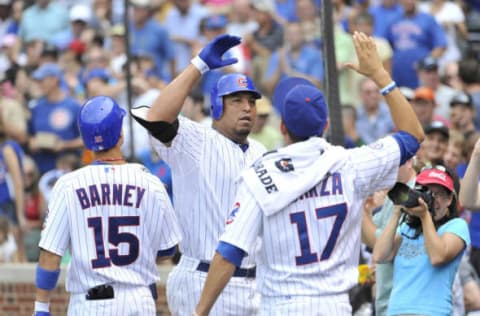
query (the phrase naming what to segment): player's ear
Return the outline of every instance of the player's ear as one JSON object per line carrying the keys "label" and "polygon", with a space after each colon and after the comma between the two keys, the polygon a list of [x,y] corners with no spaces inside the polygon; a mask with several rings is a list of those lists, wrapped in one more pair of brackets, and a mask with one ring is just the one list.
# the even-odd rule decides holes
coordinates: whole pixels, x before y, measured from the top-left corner
{"label": "player's ear", "polygon": [[325,135],[328,130],[330,125],[329,120],[328,118],[325,124],[325,126],[323,130],[322,135]]}
{"label": "player's ear", "polygon": [[288,135],[288,131],[286,126],[283,121],[283,119],[280,123],[280,131],[282,135],[283,136],[284,136]]}

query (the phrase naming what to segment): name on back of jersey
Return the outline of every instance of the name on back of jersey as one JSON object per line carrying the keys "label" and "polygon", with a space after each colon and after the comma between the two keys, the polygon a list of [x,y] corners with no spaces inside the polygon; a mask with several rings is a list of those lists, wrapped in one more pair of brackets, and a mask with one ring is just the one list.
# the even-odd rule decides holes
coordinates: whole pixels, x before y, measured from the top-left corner
{"label": "name on back of jersey", "polygon": [[86,187],[75,189],[77,197],[82,209],[86,209],[97,206],[106,205],[119,205],[138,208],[140,205],[145,193],[146,189],[141,187],[127,184],[99,184],[95,185],[90,185]]}

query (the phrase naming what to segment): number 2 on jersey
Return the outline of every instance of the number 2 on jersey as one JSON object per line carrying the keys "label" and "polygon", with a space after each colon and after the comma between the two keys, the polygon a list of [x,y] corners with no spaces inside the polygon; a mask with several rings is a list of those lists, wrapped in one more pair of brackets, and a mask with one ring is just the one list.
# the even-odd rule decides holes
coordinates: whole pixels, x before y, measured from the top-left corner
{"label": "number 2 on jersey", "polygon": [[[340,231],[347,214],[347,207],[345,203],[315,209],[317,219],[321,220],[323,218],[335,216],[335,220],[329,237],[320,257],[320,260],[325,260],[329,258],[334,248]],[[318,262],[318,254],[312,251],[308,234],[308,228],[305,211],[300,211],[302,212],[290,213],[290,219],[292,224],[296,224],[301,250],[301,255],[295,257],[296,265],[303,265]]]}
{"label": "number 2 on jersey", "polygon": [[[108,250],[108,257],[107,255],[103,238],[103,232],[102,217],[92,217],[87,219],[88,227],[93,228],[97,258],[91,260],[92,268],[98,268],[107,267],[113,264],[117,266],[124,266],[133,263],[138,258],[139,252],[139,241],[136,235],[128,232],[120,232],[120,227],[125,226],[138,226],[140,221],[138,216],[117,216],[108,218],[108,242],[116,247]],[[118,247],[120,243],[128,243],[128,254],[120,255],[119,252]]]}

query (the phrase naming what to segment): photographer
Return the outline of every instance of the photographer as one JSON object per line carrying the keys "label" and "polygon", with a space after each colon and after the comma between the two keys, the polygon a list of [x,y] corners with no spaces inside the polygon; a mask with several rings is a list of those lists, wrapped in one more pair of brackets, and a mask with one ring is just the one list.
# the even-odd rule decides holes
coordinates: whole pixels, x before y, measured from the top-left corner
{"label": "photographer", "polygon": [[[458,218],[457,201],[454,176],[443,166],[436,167],[421,171],[417,176],[415,190],[409,190],[407,202],[405,191],[395,196],[389,192],[389,197],[397,204],[404,202],[402,206],[397,205],[389,222],[375,244],[373,255],[373,260],[378,263],[393,261],[394,274],[393,285],[388,308],[388,315],[414,314],[425,315],[452,315],[452,284],[464,251],[470,242],[470,238],[466,222],[462,219]],[[417,300],[422,297],[421,305]],[[398,229],[399,221],[402,221]]]}

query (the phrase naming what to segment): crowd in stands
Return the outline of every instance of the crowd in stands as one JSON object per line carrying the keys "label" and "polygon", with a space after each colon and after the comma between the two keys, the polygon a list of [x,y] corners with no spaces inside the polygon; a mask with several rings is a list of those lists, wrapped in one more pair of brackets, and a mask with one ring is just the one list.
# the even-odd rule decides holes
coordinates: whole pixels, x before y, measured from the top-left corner
{"label": "crowd in stands", "polygon": [[[271,150],[281,146],[277,105],[270,101],[275,87],[280,80],[288,76],[304,77],[321,88],[326,84],[324,45],[332,45],[323,39],[320,0],[130,0],[129,25],[124,29],[124,0],[0,0],[0,262],[35,262],[39,256],[38,243],[51,188],[60,175],[92,162],[91,153],[84,149],[77,126],[77,113],[87,98],[99,95],[112,96],[122,107],[129,108],[127,87],[131,87],[131,106],[150,105],[166,86],[190,61],[208,41],[223,33],[242,36],[242,43],[226,53],[240,61],[236,64],[206,73],[185,104],[181,114],[202,124],[211,125],[210,108],[210,91],[222,75],[229,72],[242,72],[250,75],[263,96],[257,103],[257,121],[251,135]],[[426,136],[412,167],[444,165],[463,178],[470,160],[480,145],[480,0],[333,0],[334,41],[346,148],[366,145],[394,131],[388,107],[374,82],[346,68],[344,63],[357,62],[351,36],[354,31],[361,31],[374,37],[380,57],[423,124]],[[480,204],[472,203],[467,207],[459,204],[459,214],[469,225],[471,244],[460,266],[456,291],[463,293],[458,315],[480,309],[480,212]],[[170,169],[150,148],[147,132],[129,117],[125,122],[124,154],[132,161],[139,161],[162,179],[171,195]],[[384,195],[369,202],[364,216],[370,216],[383,207]],[[129,37],[130,68],[127,69],[126,33]]]}

